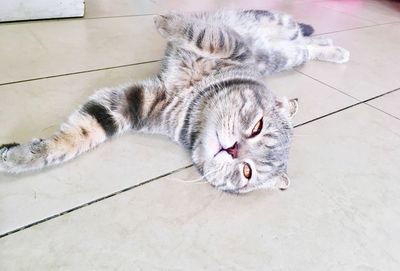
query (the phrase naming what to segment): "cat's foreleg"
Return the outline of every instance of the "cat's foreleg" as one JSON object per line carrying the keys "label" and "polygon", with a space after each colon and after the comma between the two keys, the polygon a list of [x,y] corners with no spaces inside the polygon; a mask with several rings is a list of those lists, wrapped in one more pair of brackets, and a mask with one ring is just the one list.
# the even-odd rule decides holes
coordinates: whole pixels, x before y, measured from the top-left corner
{"label": "cat's foreleg", "polygon": [[15,173],[43,168],[43,167],[55,165],[70,160],[79,155],[91,149],[110,138],[129,130],[144,130],[151,131],[153,122],[155,122],[166,99],[165,92],[161,83],[157,80],[150,80],[125,87],[114,89],[105,89],[97,92],[82,106],[70,116],[67,122],[62,125],[59,131],[49,138],[43,139],[35,139],[28,143],[22,144],[8,144],[0,146],[0,171]]}

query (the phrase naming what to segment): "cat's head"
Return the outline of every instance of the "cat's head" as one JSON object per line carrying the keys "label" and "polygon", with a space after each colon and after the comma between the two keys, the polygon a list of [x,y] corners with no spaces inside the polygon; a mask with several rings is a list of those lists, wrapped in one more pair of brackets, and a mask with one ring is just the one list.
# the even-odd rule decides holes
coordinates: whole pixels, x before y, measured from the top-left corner
{"label": "cat's head", "polygon": [[243,193],[262,188],[278,187],[285,190],[289,185],[289,179],[287,175],[287,169],[288,155],[293,127],[291,121],[298,108],[297,99],[290,100],[286,98],[278,99],[263,86],[239,87],[232,89],[214,100],[208,107],[204,122],[204,126],[198,142],[194,147],[192,157],[200,172],[210,184],[224,191],[234,193]]}

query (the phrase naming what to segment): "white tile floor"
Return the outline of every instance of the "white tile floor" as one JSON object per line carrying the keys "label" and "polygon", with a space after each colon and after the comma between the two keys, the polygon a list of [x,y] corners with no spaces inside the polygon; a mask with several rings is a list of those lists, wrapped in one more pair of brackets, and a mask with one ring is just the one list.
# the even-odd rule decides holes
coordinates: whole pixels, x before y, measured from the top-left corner
{"label": "white tile floor", "polygon": [[179,147],[162,137],[137,135],[128,135],[108,143],[68,164],[38,173],[15,176],[0,174],[0,270],[297,270],[347,270],[351,271],[400,270],[400,80],[398,68],[400,61],[400,2],[391,1],[355,0],[342,1],[290,0],[204,1],[144,0],[87,0],[86,18],[0,24],[0,143],[26,140],[51,134],[72,110],[97,88],[116,85],[130,80],[141,79],[157,72],[165,44],[152,27],[152,14],[172,10],[202,10],[216,8],[271,8],[290,12],[300,21],[312,23],[319,34],[324,34],[351,51],[352,57],[348,64],[310,63],[294,71],[278,74],[265,79],[277,94],[300,98],[300,112],[296,118],[295,138],[290,161],[291,188],[284,192],[260,191],[239,197],[220,193],[206,184],[181,182],[199,177],[190,162],[189,155]]}

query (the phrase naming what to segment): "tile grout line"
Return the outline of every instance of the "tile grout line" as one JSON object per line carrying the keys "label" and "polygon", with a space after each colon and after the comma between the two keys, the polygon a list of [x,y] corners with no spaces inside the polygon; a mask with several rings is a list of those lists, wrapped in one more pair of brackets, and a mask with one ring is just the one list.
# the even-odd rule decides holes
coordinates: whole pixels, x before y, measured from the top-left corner
{"label": "tile grout line", "polygon": [[[384,96],[400,90],[400,88],[396,88],[396,89],[391,90],[373,97],[356,103],[348,106],[329,113],[305,122],[298,124],[294,126],[296,128],[316,121],[332,115],[348,109],[359,105],[362,104],[375,108],[373,105],[368,104],[368,102],[373,100]],[[379,111],[400,120],[400,119],[384,111],[377,108],[376,109]]]}
{"label": "tile grout line", "polygon": [[138,184],[133,185],[129,187],[122,189],[107,195],[88,202],[77,206],[67,210],[50,216],[34,222],[29,224],[7,232],[0,235],[0,239],[7,236],[14,234],[18,232],[32,227],[36,225],[41,224],[45,222],[64,215],[93,204],[118,195],[149,183],[153,182],[162,178],[181,171],[185,169],[189,168],[193,166],[192,164],[173,170],[153,178],[149,179]]}
{"label": "tile grout line", "polygon": [[362,101],[361,100],[341,90],[324,82],[309,75],[305,73],[304,73],[296,68],[294,70],[299,73],[313,80],[318,82],[319,83],[324,85],[345,95],[358,101]]}
{"label": "tile grout line", "polygon": [[154,63],[158,62],[162,59],[158,59],[156,60],[155,60],[140,62],[129,64],[120,65],[94,69],[88,70],[79,71],[75,72],[60,74],[53,75],[40,77],[27,79],[2,83],[0,83],[0,86],[2,86],[20,83],[29,82],[39,80],[48,79],[66,76],[93,72],[105,70],[127,67],[138,65]]}
{"label": "tile grout line", "polygon": [[[400,118],[397,117],[391,114],[372,105],[368,104],[369,101],[376,99],[389,94],[396,91],[400,90],[400,88],[398,88],[388,91],[384,93],[365,100],[361,100],[345,92],[315,78],[298,70],[295,67],[294,71],[299,73],[326,86],[343,94],[358,101],[360,101],[359,102],[344,108],[337,110],[339,111],[332,112],[326,115],[318,117],[319,118],[313,119],[316,120],[322,118],[349,108],[363,103],[390,116],[400,120]],[[294,127],[300,126],[309,122],[314,121],[312,120],[301,123]]]}
{"label": "tile grout line", "polygon": [[107,16],[92,17],[84,18],[75,18],[78,20],[86,20],[101,19],[105,19],[120,18],[131,17],[154,16],[158,14],[156,13],[150,13],[146,14],[147,13],[143,14],[137,14],[125,15]]}
{"label": "tile grout line", "polygon": [[318,4],[319,7],[323,7],[325,9],[340,13],[347,16],[363,21],[369,22],[370,23],[379,24],[378,22],[362,17],[349,13],[345,11],[340,10],[327,6],[326,6],[323,4],[327,1],[314,1],[311,3],[315,3]]}
{"label": "tile grout line", "polygon": [[[400,22],[399,20],[395,21],[388,22],[384,23],[380,23],[376,21],[374,21],[368,18],[362,17],[359,16],[345,11],[336,9],[328,6],[326,6],[323,4],[327,1],[321,0],[317,0],[310,3],[315,3],[319,4],[319,6],[329,10],[337,12],[354,18],[360,20],[362,20],[368,22],[376,24],[374,25],[388,24],[392,23],[396,23]],[[393,16],[388,15],[391,17]]]}
{"label": "tile grout line", "polygon": [[376,24],[367,26],[363,26],[357,27],[341,30],[334,31],[322,33],[319,33],[312,36],[320,36],[330,34],[339,33],[349,31],[357,30],[367,28],[378,27],[378,26],[394,24],[400,24],[400,21],[397,21],[395,22],[380,23]]}
{"label": "tile grout line", "polygon": [[[64,215],[93,204],[115,196],[133,189],[155,181],[193,166],[193,164],[188,165],[155,177],[140,183],[120,190],[107,195],[88,202],[77,206],[57,214],[48,217],[18,228],[0,235],[0,239],[7,236],[29,228],[34,226]],[[400,88],[398,88],[387,92],[359,102],[332,112],[310,120],[296,125],[295,124],[294,128],[300,127],[305,125],[319,120],[348,109],[359,105],[364,104],[374,108],[381,112],[400,120],[400,119],[367,103],[372,100],[376,99],[394,92],[400,90]]]}
{"label": "tile grout line", "polygon": [[379,111],[392,117],[398,120],[400,120],[400,118],[387,112],[382,109],[379,108],[375,106],[370,104],[368,102],[364,104],[366,105],[373,108],[374,109]]}
{"label": "tile grout line", "polygon": [[80,21],[98,19],[110,19],[115,18],[134,17],[138,17],[153,16],[158,14],[156,13],[150,13],[146,14],[132,14],[122,15],[108,16],[88,17],[74,17],[54,18],[34,19],[27,20],[7,21],[0,21],[1,25],[11,25],[15,24],[16,25],[32,23],[38,23],[50,21],[55,22],[61,22],[66,21],[64,22],[73,21]]}

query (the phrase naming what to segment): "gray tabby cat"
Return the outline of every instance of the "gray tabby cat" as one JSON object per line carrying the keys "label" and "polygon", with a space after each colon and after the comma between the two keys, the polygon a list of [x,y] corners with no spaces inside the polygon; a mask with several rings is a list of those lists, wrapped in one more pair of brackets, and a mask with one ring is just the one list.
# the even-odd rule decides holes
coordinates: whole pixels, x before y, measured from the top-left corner
{"label": "gray tabby cat", "polygon": [[157,77],[127,86],[98,91],[63,124],[59,132],[46,139],[36,139],[26,144],[7,144],[0,147],[0,171],[15,173],[56,165],[72,159],[111,138],[128,131],[164,134],[191,151],[194,163],[200,172],[212,186],[227,192],[242,193],[261,188],[277,187],[284,189],[288,187],[287,167],[288,153],[293,126],[290,121],[297,109],[297,100],[279,99],[264,85],[263,75],[290,69],[312,59],[341,63],[348,62],[349,54],[345,49],[334,46],[330,40],[322,38],[310,38],[314,28],[308,25],[296,23],[289,15],[262,10],[246,10],[242,11],[221,11],[212,13],[176,14],[155,17],[155,24],[160,33],[168,40],[168,44],[161,71]]}

